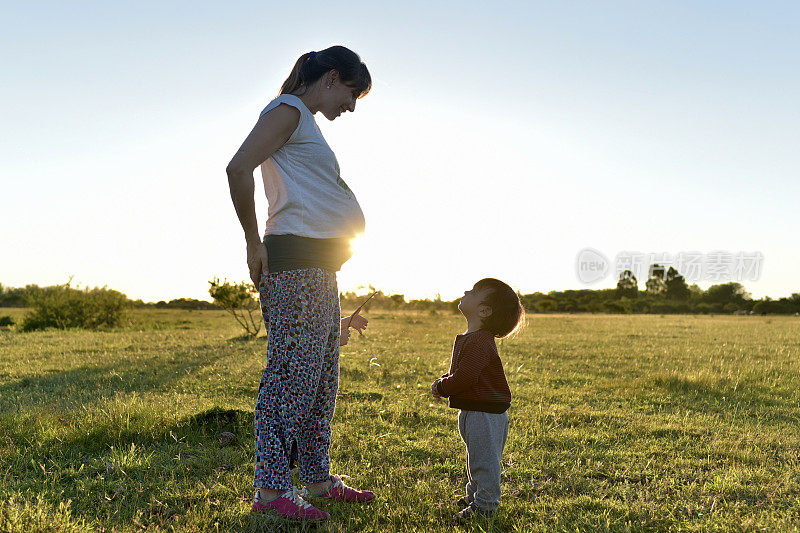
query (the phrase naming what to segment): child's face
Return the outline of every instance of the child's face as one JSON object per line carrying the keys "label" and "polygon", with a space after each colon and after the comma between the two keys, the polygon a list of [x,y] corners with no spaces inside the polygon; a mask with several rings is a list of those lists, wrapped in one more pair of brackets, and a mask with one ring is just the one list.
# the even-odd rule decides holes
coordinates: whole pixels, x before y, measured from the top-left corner
{"label": "child's face", "polygon": [[474,286],[472,289],[465,291],[463,296],[458,305],[458,308],[467,319],[484,318],[488,317],[491,313],[491,308],[483,303],[491,292],[491,288],[477,289]]}

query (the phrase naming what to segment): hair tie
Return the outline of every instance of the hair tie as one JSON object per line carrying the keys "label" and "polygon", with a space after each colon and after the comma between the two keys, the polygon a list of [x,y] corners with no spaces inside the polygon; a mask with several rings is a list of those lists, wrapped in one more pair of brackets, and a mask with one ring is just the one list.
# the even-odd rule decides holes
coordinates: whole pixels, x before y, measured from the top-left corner
{"label": "hair tie", "polygon": [[316,51],[311,51],[309,54],[309,58],[308,56],[307,60],[311,60],[316,54]]}

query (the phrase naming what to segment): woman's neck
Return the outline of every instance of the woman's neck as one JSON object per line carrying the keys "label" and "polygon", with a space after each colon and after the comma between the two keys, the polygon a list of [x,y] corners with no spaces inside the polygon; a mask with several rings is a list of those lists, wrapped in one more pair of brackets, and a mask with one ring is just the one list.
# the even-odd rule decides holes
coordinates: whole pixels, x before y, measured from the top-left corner
{"label": "woman's neck", "polygon": [[319,100],[317,92],[313,87],[307,90],[303,93],[298,94],[294,92],[291,94],[299,98],[309,110],[313,114],[319,111]]}

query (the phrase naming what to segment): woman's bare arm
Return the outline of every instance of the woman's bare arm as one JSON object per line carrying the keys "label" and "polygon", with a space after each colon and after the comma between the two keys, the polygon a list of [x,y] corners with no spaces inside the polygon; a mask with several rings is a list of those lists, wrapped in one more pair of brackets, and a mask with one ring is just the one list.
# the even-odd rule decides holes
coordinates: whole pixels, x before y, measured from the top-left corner
{"label": "woman's bare arm", "polygon": [[226,168],[231,196],[237,215],[244,231],[247,245],[247,260],[251,278],[256,285],[261,272],[266,272],[266,250],[261,242],[255,210],[254,195],[254,170],[286,143],[298,125],[300,117],[300,111],[286,104],[282,104],[260,117],[252,130]]}

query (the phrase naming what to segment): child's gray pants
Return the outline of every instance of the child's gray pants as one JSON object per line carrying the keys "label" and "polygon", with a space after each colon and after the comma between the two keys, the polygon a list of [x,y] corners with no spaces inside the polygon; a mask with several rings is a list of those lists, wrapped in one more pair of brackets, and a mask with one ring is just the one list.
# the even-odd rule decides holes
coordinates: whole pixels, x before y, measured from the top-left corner
{"label": "child's gray pants", "polygon": [[498,508],[501,493],[500,483],[501,479],[501,456],[508,436],[509,422],[508,413],[497,414],[475,411],[460,410],[458,416],[459,432],[466,446],[467,454],[467,476],[466,493],[467,499],[481,509],[493,512]]}

